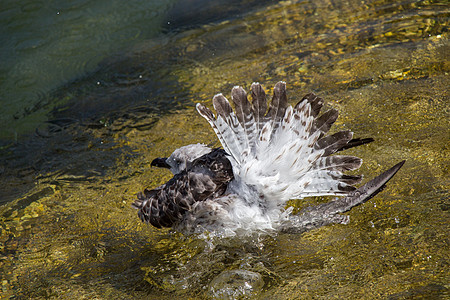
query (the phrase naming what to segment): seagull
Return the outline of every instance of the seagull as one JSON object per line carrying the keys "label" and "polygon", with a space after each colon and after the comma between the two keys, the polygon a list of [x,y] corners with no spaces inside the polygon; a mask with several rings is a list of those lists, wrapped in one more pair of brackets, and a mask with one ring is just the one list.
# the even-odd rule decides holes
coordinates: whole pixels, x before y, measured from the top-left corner
{"label": "seagull", "polygon": [[[209,123],[217,136],[223,148],[211,148],[203,144],[192,144],[177,149],[167,158],[156,158],[150,165],[169,169],[175,175],[168,182],[156,188],[139,192],[132,206],[137,209],[141,220],[158,228],[170,227],[185,234],[200,234],[205,232],[219,237],[248,236],[266,234],[272,235],[278,232],[300,233],[329,224],[348,224],[349,216],[341,214],[367,201],[381,191],[403,165],[402,161],[360,187],[355,187],[361,180],[363,176],[344,174],[360,167],[363,161],[358,157],[336,154],[343,150],[372,142],[372,138],[353,138],[352,131],[342,131],[332,134],[327,134],[338,116],[338,111],[332,108],[319,116],[324,100],[313,93],[307,94],[293,107],[288,104],[285,82],[278,82],[274,87],[272,100],[269,105],[263,88],[258,82],[251,85],[251,103],[244,88],[235,86],[230,93],[234,106],[221,94],[215,95],[212,100],[217,116],[207,107],[198,103],[195,108]],[[287,207],[287,200],[318,196],[338,196],[329,202],[305,208],[295,215],[292,207]]]}

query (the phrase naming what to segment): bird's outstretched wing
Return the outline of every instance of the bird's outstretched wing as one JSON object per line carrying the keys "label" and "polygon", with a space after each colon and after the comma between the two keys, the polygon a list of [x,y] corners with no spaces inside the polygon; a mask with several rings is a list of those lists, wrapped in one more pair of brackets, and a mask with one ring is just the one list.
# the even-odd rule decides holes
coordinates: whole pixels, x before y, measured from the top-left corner
{"label": "bird's outstretched wing", "polygon": [[351,210],[354,207],[366,202],[384,189],[387,183],[398,171],[406,161],[402,161],[368,182],[357,189],[351,192],[345,197],[335,199],[335,200],[312,207],[308,207],[304,209],[297,215],[289,215],[289,221],[282,226],[281,230],[285,232],[295,233],[299,233],[333,223],[348,223],[348,216],[338,214]]}
{"label": "bird's outstretched wing", "polygon": [[332,109],[319,116],[324,101],[312,93],[307,95],[293,107],[288,104],[286,93],[286,83],[278,82],[274,87],[272,101],[268,107],[264,90],[259,83],[252,83],[252,104],[248,101],[246,92],[240,87],[233,87],[231,95],[235,110],[221,93],[213,97],[213,104],[217,113],[217,117],[205,106],[197,103],[197,111],[210,123],[226,152],[230,154],[235,177],[248,185],[254,186],[266,199],[282,204],[289,199],[308,196],[345,195],[354,190],[353,185],[361,181],[361,176],[346,175],[342,172],[359,168],[362,162],[360,158],[350,156],[330,155],[343,149],[370,142],[372,139],[352,139],[353,133],[349,131],[343,131],[330,135],[326,135],[338,116],[338,112]]}

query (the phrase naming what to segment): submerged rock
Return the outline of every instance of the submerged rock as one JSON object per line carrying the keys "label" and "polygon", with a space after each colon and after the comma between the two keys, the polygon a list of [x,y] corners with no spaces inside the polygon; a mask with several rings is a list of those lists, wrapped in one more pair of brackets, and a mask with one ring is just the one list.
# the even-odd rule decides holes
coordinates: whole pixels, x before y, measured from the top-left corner
{"label": "submerged rock", "polygon": [[262,290],[264,283],[261,274],[255,272],[244,270],[229,270],[221,273],[213,279],[209,285],[208,294],[215,299],[232,299],[245,298],[253,296]]}

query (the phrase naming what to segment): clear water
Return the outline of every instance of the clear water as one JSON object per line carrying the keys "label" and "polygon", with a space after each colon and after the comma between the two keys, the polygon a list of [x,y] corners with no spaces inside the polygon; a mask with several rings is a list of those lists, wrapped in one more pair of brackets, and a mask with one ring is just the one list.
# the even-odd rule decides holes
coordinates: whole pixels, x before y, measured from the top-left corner
{"label": "clear water", "polygon": [[[36,118],[30,126],[36,134],[22,136],[17,143],[6,143],[2,150],[0,176],[3,185],[0,191],[0,237],[2,297],[71,299],[76,298],[167,298],[358,299],[445,299],[449,297],[449,157],[449,52],[448,32],[449,8],[447,1],[321,1],[284,1],[270,4],[223,16],[223,6],[217,5],[217,21],[187,26],[171,31],[165,27],[160,34],[130,41],[117,48],[104,49],[98,60],[92,60],[92,68],[63,67],[66,76],[43,82],[40,88],[46,103],[42,119]],[[336,129],[352,129],[358,137],[374,137],[374,143],[349,151],[365,160],[360,172],[369,179],[404,158],[408,161],[385,190],[367,203],[350,211],[350,224],[329,226],[299,235],[282,234],[257,241],[226,240],[212,246],[204,240],[150,227],[141,223],[130,206],[137,192],[145,188],[158,186],[170,177],[168,173],[148,166],[154,157],[166,156],[179,146],[194,142],[217,143],[215,136],[192,106],[198,101],[209,103],[214,94],[221,92],[228,96],[233,85],[241,85],[248,89],[253,81],[259,81],[269,90],[279,80],[286,80],[291,104],[312,90],[324,98],[328,107],[336,108],[341,112]],[[92,3],[87,2],[73,10],[86,19]],[[299,208],[323,200],[308,199],[290,203]],[[115,22],[112,26],[119,32],[128,26]],[[60,43],[61,36],[55,33],[53,46]],[[64,59],[77,61],[68,51]],[[14,63],[8,62],[5,69],[12,70]]]}

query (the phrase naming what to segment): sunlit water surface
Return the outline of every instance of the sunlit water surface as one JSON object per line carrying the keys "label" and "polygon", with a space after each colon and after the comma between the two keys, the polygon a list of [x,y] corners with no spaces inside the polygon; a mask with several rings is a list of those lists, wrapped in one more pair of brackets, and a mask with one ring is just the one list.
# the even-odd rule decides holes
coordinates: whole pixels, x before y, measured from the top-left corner
{"label": "sunlit water surface", "polygon": [[[284,1],[249,11],[241,16],[182,30],[130,45],[123,53],[103,60],[96,71],[54,91],[48,99],[59,104],[45,116],[50,121],[37,126],[35,134],[2,150],[1,179],[3,184],[0,226],[0,276],[2,280],[2,297],[80,299],[180,298],[347,299],[444,299],[449,297],[449,92],[449,52],[448,32],[449,7],[446,1]],[[169,230],[159,230],[141,223],[131,205],[137,192],[147,187],[156,187],[170,178],[170,173],[148,166],[153,158],[166,156],[179,146],[199,142],[218,145],[213,132],[192,106],[198,101],[208,103],[214,94],[222,91],[227,97],[233,85],[241,85],[248,89],[253,81],[260,81],[269,90],[279,80],[287,81],[289,101],[294,104],[307,92],[313,91],[325,99],[327,107],[337,108],[341,113],[335,129],[352,129],[357,137],[373,137],[375,142],[348,152],[365,160],[360,172],[369,179],[403,159],[408,161],[381,194],[349,212],[351,224],[328,226],[299,235],[286,234],[250,240],[207,240],[196,237],[186,237]],[[296,207],[319,203],[324,198],[291,202]]]}

